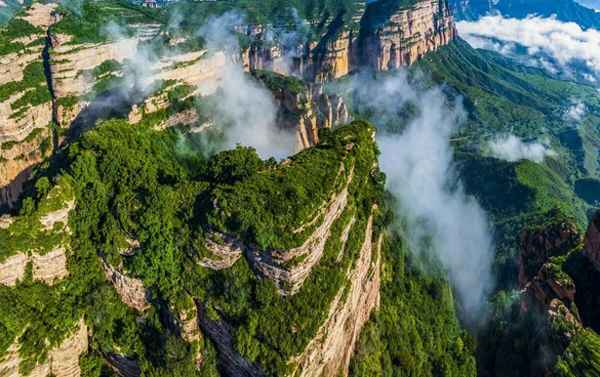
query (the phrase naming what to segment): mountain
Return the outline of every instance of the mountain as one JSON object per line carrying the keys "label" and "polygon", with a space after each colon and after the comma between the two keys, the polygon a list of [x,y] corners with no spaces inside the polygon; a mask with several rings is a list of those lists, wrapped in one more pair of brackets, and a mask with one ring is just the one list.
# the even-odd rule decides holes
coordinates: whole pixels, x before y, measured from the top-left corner
{"label": "mountain", "polygon": [[[463,130],[454,137],[457,168],[467,191],[476,197],[493,221],[497,251],[495,267],[497,283],[493,300],[492,319],[479,335],[478,374],[486,376],[539,375],[549,373],[564,376],[586,375],[597,367],[598,343],[597,326],[590,312],[599,296],[597,292],[587,289],[599,277],[590,250],[595,225],[592,221],[584,239],[582,230],[588,227],[588,214],[596,212],[597,198],[581,191],[580,186],[586,182],[596,182],[598,178],[598,113],[596,88],[556,79],[541,70],[523,66],[494,52],[473,49],[461,39],[424,58],[418,65],[430,73],[432,81],[449,85],[448,96],[463,96],[469,117]],[[512,133],[527,140],[543,137],[556,153],[539,163],[523,159],[506,161],[490,156],[487,147],[493,135]],[[587,111],[584,119],[576,128],[564,115],[572,104],[571,98],[583,98]],[[588,352],[590,359],[583,358],[580,352]]]}
{"label": "mountain", "polygon": [[507,17],[517,18],[521,19],[531,15],[538,15],[544,17],[549,17],[555,15],[558,20],[565,22],[575,22],[583,28],[600,28],[600,14],[591,9],[581,5],[576,0],[552,0],[548,1],[540,0],[501,0],[497,1],[481,0],[450,0],[450,5],[454,12],[455,17],[460,20],[475,20],[487,14],[491,13],[498,12]]}
{"label": "mountain", "polygon": [[[33,3],[0,28],[0,203],[0,303],[0,339],[0,376],[442,376],[590,376],[600,371],[598,214],[600,175],[600,98],[594,86],[561,79],[489,51],[474,49],[457,36],[449,6],[444,0],[179,2],[163,9],[144,8],[118,0]],[[438,224],[476,224],[489,232],[493,276],[477,276],[479,286],[493,279],[475,319],[466,304],[457,277],[439,254]],[[425,159],[426,181],[438,181],[445,196],[434,197],[418,176],[386,171],[386,139],[426,130],[433,132],[401,147],[422,152],[394,162],[418,171]],[[397,191],[410,186],[418,187],[417,202],[427,203],[427,216],[417,217]],[[460,205],[481,210],[483,220],[466,218]],[[440,156],[449,163],[429,170]],[[443,144],[428,144],[427,139],[441,139]],[[465,257],[453,248],[453,260]],[[453,121],[460,129],[444,130]],[[475,273],[462,269],[458,278]]]}
{"label": "mountain", "polygon": [[[214,30],[233,29],[233,54],[223,40],[216,49],[208,31],[199,38],[191,32],[200,12],[207,20],[224,12],[219,3],[202,5],[178,22],[168,10],[142,8],[118,1],[34,3],[0,29],[2,117],[0,121],[2,201],[7,213],[0,219],[0,297],[0,345],[0,376],[194,376],[373,375],[375,367],[383,373],[434,373],[441,365],[456,376],[475,376],[474,346],[471,337],[461,328],[452,291],[440,267],[424,273],[421,259],[412,253],[404,230],[397,225],[384,188],[385,177],[378,168],[375,128],[366,121],[350,122],[349,106],[343,97],[326,89],[326,84],[366,64],[380,71],[412,64],[455,37],[449,9],[436,0],[409,3],[393,2],[377,22],[372,21],[379,8],[359,2],[353,7],[329,5],[311,13],[299,6],[305,18],[317,20],[307,40],[300,40],[302,54],[289,56],[286,43],[270,40],[268,26],[255,23],[280,17],[265,10],[249,12],[250,22],[221,25]],[[263,160],[249,147],[223,148],[229,127],[252,122],[247,111],[235,119],[237,92],[244,90],[257,97],[269,95],[266,105],[259,100],[248,105],[275,110],[274,119],[298,144],[291,158]],[[354,357],[356,348],[364,349],[377,341],[377,357]],[[239,9],[278,8],[267,2],[238,2]],[[227,150],[216,153],[206,143]],[[376,311],[381,323],[369,321]]]}

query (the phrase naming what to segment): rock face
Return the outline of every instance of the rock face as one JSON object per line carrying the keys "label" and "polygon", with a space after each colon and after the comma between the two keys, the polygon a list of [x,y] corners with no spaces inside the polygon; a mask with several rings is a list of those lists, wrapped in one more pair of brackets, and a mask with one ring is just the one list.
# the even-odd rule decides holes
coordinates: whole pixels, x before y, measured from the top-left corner
{"label": "rock face", "polygon": [[199,262],[200,265],[214,270],[219,270],[231,267],[242,255],[244,246],[240,241],[228,235],[217,232],[213,232],[206,238],[205,245],[206,249],[212,254],[210,256],[202,258]]}
{"label": "rock face", "polygon": [[261,69],[269,69],[281,73],[295,73],[315,82],[323,82],[342,77],[359,68],[369,67],[377,71],[385,71],[413,64],[426,54],[452,41],[457,36],[454,23],[446,0],[421,0],[410,6],[390,5],[388,1],[383,4],[359,2],[356,12],[350,21],[345,20],[343,13],[332,19],[326,32],[315,42],[309,42],[300,46],[284,46],[265,41],[269,33],[263,28],[255,26],[247,28],[246,35],[258,41],[245,52],[245,62],[250,70]]}
{"label": "rock face", "polygon": [[[73,334],[66,339],[57,347],[49,351],[46,362],[35,366],[28,377],[47,377],[51,376],[60,377],[79,377],[81,373],[79,362],[80,355],[86,352],[88,348],[88,330],[86,325],[82,318],[78,324],[76,329]],[[23,376],[19,371],[19,364],[21,360],[19,356],[19,344],[13,343],[0,361],[0,376],[5,377],[19,377]]]}
{"label": "rock face", "polygon": [[575,302],[576,287],[570,276],[563,272],[561,268],[552,258],[566,255],[571,251],[580,246],[582,239],[575,225],[565,221],[558,221],[545,226],[540,229],[536,229],[523,232],[521,236],[521,253],[519,259],[519,286],[523,293],[521,304],[522,310],[528,311],[534,308],[539,309],[546,313],[551,321],[560,319],[565,320],[577,326],[581,326],[581,320],[577,312],[571,310]]}
{"label": "rock face", "polygon": [[373,243],[373,218],[371,215],[365,230],[365,239],[354,267],[347,274],[349,286],[341,288],[330,307],[328,318],[308,345],[303,354],[294,359],[297,364],[297,375],[304,377],[315,376],[348,375],[349,364],[357,340],[363,327],[368,320],[372,311],[379,305],[380,293],[380,251],[383,238],[380,236],[377,241]]}
{"label": "rock face", "polygon": [[[307,225],[319,223],[318,227],[310,234],[301,246],[288,250],[272,250],[264,251],[256,249],[250,249],[247,254],[253,266],[264,276],[275,282],[281,294],[288,295],[296,293],[310,274],[313,268],[320,260],[324,252],[325,244],[330,236],[331,228],[345,210],[348,198],[348,190],[353,177],[352,170],[348,175],[346,184],[342,191],[334,194],[324,210],[319,212]],[[343,164],[340,171],[343,173]],[[303,230],[298,228],[298,232]]]}
{"label": "rock face", "polygon": [[22,190],[23,183],[27,180],[31,167],[38,163],[52,152],[52,137],[49,126],[52,120],[52,105],[50,91],[46,84],[42,59],[45,44],[46,28],[54,22],[53,11],[57,4],[48,4],[34,3],[19,20],[26,23],[31,27],[31,31],[15,39],[10,40],[10,43],[19,46],[17,51],[0,55],[0,93],[0,128],[0,206],[11,207]]}
{"label": "rock face", "polygon": [[83,108],[88,104],[78,98],[91,92],[96,81],[91,71],[106,61],[123,62],[126,58],[131,57],[137,45],[137,39],[131,38],[120,40],[115,42],[74,44],[70,43],[72,39],[70,35],[51,34],[50,65],[52,83],[56,104],[56,116],[58,125],[67,129]]}
{"label": "rock face", "polygon": [[371,16],[369,12],[380,12],[378,5],[373,3],[371,9],[367,8],[367,26],[361,32],[360,43],[361,64],[371,67],[377,71],[385,71],[413,64],[426,54],[437,49],[453,40],[456,36],[455,25],[445,0],[425,0],[418,2],[413,6],[394,12],[386,22],[379,24],[372,20],[376,15]]}
{"label": "rock face", "polygon": [[129,277],[125,275],[103,260],[101,262],[107,279],[111,282],[124,304],[135,310],[143,311],[150,306],[148,299],[149,294],[141,280]]}
{"label": "rock face", "polygon": [[122,355],[113,354],[109,354],[105,356],[107,362],[116,373],[119,377],[138,377],[141,375],[141,371],[136,360],[127,357]]}
{"label": "rock face", "polygon": [[229,326],[225,323],[218,320],[214,320],[208,317],[206,309],[202,303],[197,300],[196,303],[199,318],[199,322],[203,332],[214,342],[219,354],[219,361],[225,376],[259,377],[264,376],[263,372],[255,365],[251,363],[235,351],[233,340]]}
{"label": "rock face", "polygon": [[298,151],[315,145],[319,143],[318,133],[319,129],[326,128],[331,128],[338,125],[345,124],[351,121],[350,113],[343,98],[333,93],[327,93],[321,84],[311,84],[299,93],[294,93],[287,90],[272,90],[275,99],[279,106],[278,123],[285,128],[295,130],[296,136],[296,147]]}
{"label": "rock face", "polygon": [[59,246],[47,253],[42,255],[33,252],[30,257],[23,253],[18,253],[7,258],[4,262],[0,263],[0,285],[15,286],[18,281],[24,279],[27,264],[31,262],[33,269],[33,280],[41,281],[49,285],[53,285],[56,282],[68,276],[66,248]]}
{"label": "rock face", "polygon": [[[32,221],[27,223],[27,228],[23,223],[23,219],[4,216],[0,222],[0,231],[7,232],[10,237],[22,237],[23,235],[19,233],[19,229],[26,228],[27,236],[34,238],[28,240],[28,250],[16,250],[4,260],[0,261],[0,285],[13,286],[25,277],[27,264],[32,263],[32,278],[36,281],[41,281],[49,285],[53,285],[58,281],[68,276],[69,272],[67,268],[67,250],[69,246],[68,237],[69,233],[68,222],[70,213],[75,207],[75,199],[69,198],[63,202],[55,203],[55,206],[34,215]],[[55,201],[59,195],[67,188],[58,185],[49,192],[42,205],[48,207],[48,202]],[[36,237],[43,238],[50,235],[61,239],[58,243],[43,247],[35,242]],[[12,226],[17,222],[21,223],[15,225],[17,229]]]}

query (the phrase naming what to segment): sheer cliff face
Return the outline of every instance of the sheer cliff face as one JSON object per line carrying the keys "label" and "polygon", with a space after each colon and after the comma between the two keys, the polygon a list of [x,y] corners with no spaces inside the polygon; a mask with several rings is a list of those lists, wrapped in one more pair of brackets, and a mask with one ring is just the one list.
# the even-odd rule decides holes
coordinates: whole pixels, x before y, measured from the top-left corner
{"label": "sheer cliff face", "polygon": [[[291,58],[285,64],[285,53],[282,46],[272,46],[261,48],[254,45],[247,51],[247,64],[250,69],[272,69],[281,73],[296,73],[318,82],[328,81],[344,76],[357,69],[368,67],[376,71],[385,71],[411,65],[427,54],[451,42],[457,36],[452,15],[445,0],[421,0],[408,7],[393,6],[392,1],[381,1],[384,5],[374,3],[358,10],[349,25],[345,25],[340,17],[332,21],[326,34],[322,35],[317,41],[309,42],[304,46],[295,48]],[[251,34],[261,38],[261,32],[255,32]],[[303,54],[296,54],[297,50],[303,50]]]}
{"label": "sheer cliff face", "polygon": [[0,52],[0,202],[0,206],[13,204],[21,190],[21,186],[28,176],[30,167],[39,162],[51,152],[52,142],[50,127],[52,119],[52,109],[51,96],[46,81],[42,56],[45,46],[45,30],[53,21],[52,12],[56,4],[44,5],[36,2],[23,16],[15,20],[17,32],[7,36],[10,43],[4,47],[7,52]]}
{"label": "sheer cliff face", "polygon": [[426,54],[436,50],[440,47],[446,45],[456,37],[456,32],[452,16],[445,0],[428,0],[416,2],[414,6],[394,12],[387,21],[380,25],[366,25],[361,36],[360,47],[361,63],[378,71],[385,71],[413,64]]}

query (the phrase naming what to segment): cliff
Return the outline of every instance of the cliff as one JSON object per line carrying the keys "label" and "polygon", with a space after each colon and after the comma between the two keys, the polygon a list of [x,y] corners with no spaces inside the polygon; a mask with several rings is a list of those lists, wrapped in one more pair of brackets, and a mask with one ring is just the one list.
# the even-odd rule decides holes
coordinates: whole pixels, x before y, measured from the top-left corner
{"label": "cliff", "polygon": [[383,0],[357,7],[350,20],[343,12],[331,19],[325,31],[315,39],[298,46],[287,46],[277,42],[265,41],[269,34],[262,27],[248,27],[246,34],[257,41],[244,52],[245,62],[250,70],[269,69],[282,74],[297,74],[312,81],[323,82],[330,81],[344,76],[354,71],[368,67],[376,71],[385,71],[411,65],[427,54],[451,42],[457,35],[450,10],[446,0],[418,0],[406,5],[397,0]]}
{"label": "cliff", "polygon": [[0,285],[13,286],[25,278],[27,265],[32,264],[32,279],[52,285],[68,276],[69,272],[67,268],[67,254],[70,247],[70,232],[68,225],[70,212],[74,209],[75,203],[69,181],[62,180],[49,191],[41,205],[33,214],[20,216],[6,221],[4,226],[0,227],[0,237],[6,241],[0,257]]}
{"label": "cliff", "polygon": [[19,366],[21,361],[18,344],[12,344],[4,355],[0,359],[0,376],[7,377],[20,377],[24,376],[37,377],[45,377],[49,376],[62,377],[79,377],[81,373],[79,362],[79,357],[88,350],[88,329],[82,318],[72,333],[57,346],[49,351],[45,361],[41,364],[37,364],[28,374],[21,374]]}
{"label": "cliff", "polygon": [[451,42],[456,36],[454,22],[447,4],[446,0],[433,0],[417,1],[411,6],[391,12],[388,19],[382,21],[381,17],[385,12],[398,7],[393,0],[372,3],[368,8],[362,23],[361,34],[359,38],[360,61],[362,65],[370,67],[377,71],[385,71],[413,64],[427,54]]}
{"label": "cliff", "polygon": [[253,76],[264,84],[272,93],[278,107],[277,122],[281,127],[295,131],[297,151],[319,144],[319,129],[330,128],[348,123],[351,119],[350,112],[343,97],[326,90],[323,84],[312,84],[294,77],[290,77],[271,72],[261,70],[252,72]]}
{"label": "cliff", "polygon": [[6,27],[0,29],[0,41],[6,41],[0,53],[0,206],[11,207],[21,192],[23,183],[27,180],[31,166],[38,163],[52,152],[52,136],[50,127],[52,120],[52,107],[50,90],[47,85],[44,73],[43,56],[45,49],[46,28],[54,21],[53,11],[56,5],[36,3],[22,15],[10,21]]}

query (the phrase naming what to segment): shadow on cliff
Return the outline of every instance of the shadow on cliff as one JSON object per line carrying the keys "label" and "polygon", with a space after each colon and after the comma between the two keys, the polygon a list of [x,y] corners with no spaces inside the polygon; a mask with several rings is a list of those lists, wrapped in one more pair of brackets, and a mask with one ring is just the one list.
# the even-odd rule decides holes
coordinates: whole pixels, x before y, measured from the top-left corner
{"label": "shadow on cliff", "polygon": [[33,167],[28,167],[22,171],[8,184],[6,186],[0,187],[0,215],[14,211],[18,207],[19,201],[24,190],[25,185],[32,174]]}
{"label": "shadow on cliff", "polygon": [[115,88],[101,93],[82,111],[78,115],[72,123],[68,133],[64,142],[68,144],[74,141],[87,131],[94,128],[100,121],[112,118],[127,118],[128,115],[133,105],[142,101],[144,96],[141,91],[134,89],[126,91],[121,88]]}

